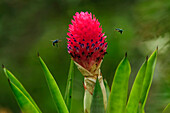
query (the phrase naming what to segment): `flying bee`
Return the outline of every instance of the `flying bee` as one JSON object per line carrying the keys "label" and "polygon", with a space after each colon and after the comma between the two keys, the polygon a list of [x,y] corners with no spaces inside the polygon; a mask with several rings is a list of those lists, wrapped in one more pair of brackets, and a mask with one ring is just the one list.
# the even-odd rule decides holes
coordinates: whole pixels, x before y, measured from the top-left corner
{"label": "flying bee", "polygon": [[117,28],[114,30],[117,31],[121,33],[122,34],[123,33],[123,29]]}
{"label": "flying bee", "polygon": [[52,44],[53,46],[57,46],[58,48],[58,43],[62,41],[57,39],[55,40],[51,40],[53,41]]}

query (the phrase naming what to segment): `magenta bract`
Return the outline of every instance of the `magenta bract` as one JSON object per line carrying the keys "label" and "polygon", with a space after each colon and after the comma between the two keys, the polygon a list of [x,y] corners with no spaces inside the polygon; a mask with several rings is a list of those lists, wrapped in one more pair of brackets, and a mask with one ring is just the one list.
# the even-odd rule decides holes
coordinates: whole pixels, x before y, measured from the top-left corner
{"label": "magenta bract", "polygon": [[68,52],[71,56],[73,60],[77,62],[78,64],[82,66],[88,70],[91,66],[95,64],[99,64],[103,58],[106,53],[107,46],[107,42],[105,42],[106,36],[105,37],[103,32],[102,34],[102,29],[99,22],[98,21],[95,16],[90,13],[90,15],[88,12],[84,12],[78,13],[78,11],[75,15],[74,17],[73,15],[74,20],[70,21],[73,23],[69,25],[69,33],[66,34],[69,36],[68,41]]}

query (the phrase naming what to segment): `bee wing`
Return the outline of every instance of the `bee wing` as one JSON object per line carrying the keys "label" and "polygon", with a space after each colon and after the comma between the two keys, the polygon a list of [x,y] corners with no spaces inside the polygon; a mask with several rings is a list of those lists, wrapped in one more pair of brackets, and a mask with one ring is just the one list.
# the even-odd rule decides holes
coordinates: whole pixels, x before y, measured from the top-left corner
{"label": "bee wing", "polygon": [[58,40],[58,42],[62,42],[62,40]]}
{"label": "bee wing", "polygon": [[115,31],[119,31],[118,27],[117,29],[116,27]]}

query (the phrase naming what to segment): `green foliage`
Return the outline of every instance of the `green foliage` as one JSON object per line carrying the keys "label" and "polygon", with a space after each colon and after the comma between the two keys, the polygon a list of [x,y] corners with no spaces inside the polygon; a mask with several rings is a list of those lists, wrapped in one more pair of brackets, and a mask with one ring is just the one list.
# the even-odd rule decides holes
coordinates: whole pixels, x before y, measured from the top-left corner
{"label": "green foliage", "polygon": [[143,85],[142,91],[141,95],[140,102],[142,106],[143,112],[144,110],[144,109],[147,98],[151,85],[152,81],[155,68],[156,64],[157,55],[158,49],[156,49],[150,57],[149,57],[147,66],[146,71],[146,72]]}
{"label": "green foliage", "polygon": [[22,111],[22,112],[27,113],[41,113],[40,109],[38,107],[34,101],[29,94],[22,85],[13,74],[4,67],[3,68],[4,72],[6,76],[7,77],[11,88],[13,93],[14,94],[17,101]]}
{"label": "green foliage", "polygon": [[115,75],[112,86],[111,91],[111,92],[108,104],[107,113],[121,113],[125,112],[125,105],[126,107],[126,113],[135,113],[139,112],[140,113],[144,113],[144,109],[147,98],[152,81],[155,67],[156,65],[157,53],[158,49],[157,48],[149,58],[147,62],[147,59],[141,67],[137,75],[132,88],[128,101],[127,106],[126,105],[127,96],[128,84],[130,72],[130,66],[128,61],[126,57],[122,60],[117,69]]}
{"label": "green foliage", "polygon": [[10,81],[9,79],[9,83],[11,88],[13,92],[20,107],[23,113],[39,113],[39,112],[36,108],[31,102],[23,93],[16,85],[11,82]]}
{"label": "green foliage", "polygon": [[[158,49],[156,49],[149,58],[150,59],[146,58],[146,60],[141,67],[137,75],[131,90],[128,102],[127,101],[129,76],[130,76],[131,71],[131,67],[129,62],[127,58],[127,54],[125,54],[125,56],[118,66],[116,70],[114,78],[111,89],[111,93],[109,87],[106,80],[104,80],[104,85],[105,85],[108,102],[107,108],[106,112],[109,113],[145,113],[144,107],[146,102],[151,85],[155,68],[156,64]],[[73,87],[74,65],[74,61],[72,60],[71,59],[66,89],[65,95],[65,99],[64,99],[56,82],[45,63],[44,62],[40,56],[38,56],[43,70],[44,71],[46,80],[50,91],[59,113],[67,113],[71,110],[71,106],[72,94]],[[22,112],[27,113],[41,113],[40,109],[38,107],[34,101],[29,94],[15,76],[3,66],[3,69],[5,74],[8,79],[11,88],[22,111]],[[105,113],[104,105],[103,100],[103,94],[100,85],[99,80],[97,79],[93,94],[91,106],[90,111],[92,113]],[[170,104],[168,104],[168,105],[164,110],[162,113],[169,113],[170,108]]]}
{"label": "green foliage", "polygon": [[61,93],[55,80],[49,70],[44,62],[40,56],[39,55],[39,59],[43,70],[44,71],[46,80],[50,91],[54,101],[57,107],[59,113],[69,113],[66,105],[63,98]]}
{"label": "green foliage", "polygon": [[128,102],[126,108],[126,113],[137,113],[138,107],[139,102],[141,94],[141,90],[143,86],[143,83],[144,79],[147,66],[147,58],[146,60],[142,66],[141,67],[137,75],[132,88],[131,91]]}
{"label": "green foliage", "polygon": [[74,62],[75,61],[71,60],[70,65],[70,67],[68,76],[66,89],[65,94],[64,100],[65,100],[67,107],[70,112],[71,109],[71,103],[72,97],[72,93],[73,87],[72,89],[73,83],[74,69]]}
{"label": "green foliage", "polygon": [[105,113],[103,100],[103,96],[102,92],[98,78],[97,77],[96,83],[93,94],[92,103],[91,104],[90,113]]}
{"label": "green foliage", "polygon": [[125,55],[125,57],[123,59],[120,63],[116,70],[116,71],[112,85],[111,92],[108,103],[107,109],[107,113],[123,113],[125,110],[126,103],[128,90],[128,85],[129,77],[131,72],[131,68],[129,62],[127,58],[127,55]]}

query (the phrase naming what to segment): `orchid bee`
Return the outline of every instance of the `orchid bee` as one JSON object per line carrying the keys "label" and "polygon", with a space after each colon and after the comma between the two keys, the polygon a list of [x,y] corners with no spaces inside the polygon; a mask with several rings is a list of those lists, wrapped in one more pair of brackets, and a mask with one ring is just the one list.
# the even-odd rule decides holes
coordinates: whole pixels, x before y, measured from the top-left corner
{"label": "orchid bee", "polygon": [[52,44],[53,46],[57,46],[58,48],[58,43],[62,41],[57,39],[55,40],[51,40],[53,41]]}
{"label": "orchid bee", "polygon": [[122,34],[123,33],[123,29],[117,28],[114,30],[117,31],[121,33]]}

